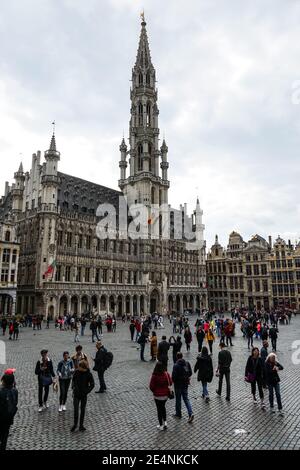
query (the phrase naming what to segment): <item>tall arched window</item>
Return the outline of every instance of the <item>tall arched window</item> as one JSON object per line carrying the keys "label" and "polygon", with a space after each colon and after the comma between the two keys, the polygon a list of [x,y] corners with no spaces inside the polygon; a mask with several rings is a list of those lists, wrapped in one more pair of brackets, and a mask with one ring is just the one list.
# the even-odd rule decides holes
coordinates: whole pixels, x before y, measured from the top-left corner
{"label": "tall arched window", "polygon": [[151,73],[147,72],[146,77],[146,83],[149,87],[150,85],[150,74]]}
{"label": "tall arched window", "polygon": [[142,127],[143,123],[143,107],[142,103],[139,103],[138,107],[139,121],[139,125],[141,125]]}
{"label": "tall arched window", "polygon": [[140,71],[139,76],[139,85],[143,85],[143,75]]}
{"label": "tall arched window", "polygon": [[146,110],[146,125],[149,126],[151,125],[151,104],[149,103],[147,103]]}
{"label": "tall arched window", "polygon": [[10,235],[11,237],[10,231],[6,231],[5,236],[5,241],[9,242],[10,240]]}
{"label": "tall arched window", "polygon": [[142,171],[143,169],[143,162],[142,158],[143,154],[143,148],[142,144],[139,144],[138,149],[138,171]]}

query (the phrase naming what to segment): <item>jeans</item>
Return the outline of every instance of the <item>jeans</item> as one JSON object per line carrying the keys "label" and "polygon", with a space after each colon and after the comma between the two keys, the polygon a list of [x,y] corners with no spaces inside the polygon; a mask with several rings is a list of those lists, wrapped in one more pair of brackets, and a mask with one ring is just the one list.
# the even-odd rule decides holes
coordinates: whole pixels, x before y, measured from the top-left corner
{"label": "jeans", "polygon": [[202,394],[205,398],[206,397],[209,395],[207,386],[207,382],[205,382],[201,381],[202,387]]}
{"label": "jeans", "polygon": [[18,331],[14,331],[13,334],[13,340],[17,339],[16,340],[18,339],[19,331],[17,330]]}
{"label": "jeans", "polygon": [[81,326],[81,336],[84,336],[85,326]]}
{"label": "jeans", "polygon": [[226,385],[226,398],[230,398],[230,394],[231,390],[230,385],[230,369],[226,369],[228,370],[220,370],[219,372],[220,374],[219,379],[218,394],[221,395],[222,390],[223,378],[225,375]]}
{"label": "jeans", "polygon": [[[47,401],[48,400],[49,390],[50,386],[49,385],[43,386],[44,385],[40,382],[39,381],[38,390],[39,406],[42,407],[44,402],[45,405]],[[44,391],[44,398],[43,395],[43,389]]]}
{"label": "jeans", "polygon": [[79,336],[78,332],[75,332],[74,342],[79,342],[80,340],[79,341]]}
{"label": "jeans", "polygon": [[94,342],[94,341],[95,336],[98,342],[99,340],[99,338],[96,330],[92,330],[92,342]]}
{"label": "jeans", "polygon": [[200,353],[202,349],[203,339],[199,341],[198,342],[198,352]]}
{"label": "jeans", "polygon": [[134,329],[130,329],[131,341],[135,340],[134,339],[134,334],[135,330]]}
{"label": "jeans", "polygon": [[79,405],[81,405],[80,420],[80,427],[82,427],[84,422],[85,412],[87,401],[87,395],[84,396],[79,398],[78,397],[74,397],[73,401],[74,407],[74,426],[77,426],[78,422],[79,414]]}
{"label": "jeans", "polygon": [[250,344],[252,348],[253,346],[253,336],[248,336],[248,350],[250,348]]}
{"label": "jeans", "polygon": [[166,401],[168,400],[159,400],[155,399],[155,402],[157,409],[158,418],[160,426],[162,426],[166,420]]}
{"label": "jeans", "polygon": [[226,345],[227,347],[229,342],[231,347],[232,345],[232,343],[231,336],[226,336]]}
{"label": "jeans", "polygon": [[280,384],[278,383],[274,385],[269,384],[268,386],[269,392],[269,399],[270,407],[273,408],[274,406],[274,390],[275,392],[277,403],[279,411],[280,410],[282,409],[282,405],[280,391]]}
{"label": "jeans", "polygon": [[0,429],[0,451],[5,451],[9,434],[10,425],[2,423],[1,422]]}
{"label": "jeans", "polygon": [[59,400],[60,404],[61,405],[65,405],[67,400],[67,396],[71,380],[71,378],[67,379],[63,379],[59,378],[60,396]]}
{"label": "jeans", "polygon": [[104,372],[106,372],[102,369],[97,371],[99,380],[100,390],[103,391],[107,389],[104,378]]}
{"label": "jeans", "polygon": [[140,338],[141,333],[137,331],[136,333],[136,337],[135,341],[138,342],[139,336]]}
{"label": "jeans", "polygon": [[141,343],[143,344],[140,344],[140,358],[143,362],[145,360],[144,357],[145,343]]}
{"label": "jeans", "polygon": [[263,383],[261,379],[257,379],[253,382],[251,382],[251,392],[254,397],[256,394],[256,382],[259,392],[259,396],[262,401],[264,398],[263,387]]}
{"label": "jeans", "polygon": [[182,398],[184,402],[188,412],[189,417],[193,415],[192,408],[190,402],[188,398],[188,385],[184,385],[176,386],[175,384],[175,392],[176,404],[175,402],[176,410],[176,416],[180,417],[182,416],[181,409],[181,398]]}

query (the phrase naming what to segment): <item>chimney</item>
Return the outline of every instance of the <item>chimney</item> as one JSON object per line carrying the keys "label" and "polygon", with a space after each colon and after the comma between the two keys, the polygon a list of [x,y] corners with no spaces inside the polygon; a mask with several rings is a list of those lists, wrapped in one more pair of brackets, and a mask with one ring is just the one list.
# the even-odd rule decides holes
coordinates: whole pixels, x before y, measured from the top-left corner
{"label": "chimney", "polygon": [[268,239],[270,247],[271,249],[272,247],[272,237],[273,236],[269,235]]}

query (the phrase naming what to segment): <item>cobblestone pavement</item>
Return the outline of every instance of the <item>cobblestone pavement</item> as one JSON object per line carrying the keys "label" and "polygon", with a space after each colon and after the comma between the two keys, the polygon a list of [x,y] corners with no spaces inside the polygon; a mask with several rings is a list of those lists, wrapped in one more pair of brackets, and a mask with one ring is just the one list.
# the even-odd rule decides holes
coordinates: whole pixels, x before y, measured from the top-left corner
{"label": "cobblestone pavement", "polygon": [[[104,333],[103,341],[106,347],[114,353],[114,362],[106,374],[107,394],[95,394],[93,390],[89,396],[85,424],[87,432],[70,434],[73,416],[71,395],[69,395],[66,412],[58,414],[58,396],[50,391],[49,409],[39,414],[37,410],[37,380],[33,370],[41,349],[46,347],[56,366],[64,350],[74,351],[73,333],[56,331],[52,324],[50,329],[35,332],[28,328],[21,329],[19,340],[14,342],[5,340],[7,349],[7,367],[17,367],[16,375],[19,392],[19,409],[9,440],[8,449],[100,449],[104,450],[123,449],[174,450],[227,449],[300,449],[300,410],[299,403],[300,365],[293,365],[291,358],[293,352],[292,341],[300,339],[300,317],[292,319],[291,325],[280,326],[277,356],[285,369],[281,373],[281,390],[285,415],[281,417],[277,414],[271,415],[268,408],[265,412],[253,404],[249,385],[244,382],[244,368],[249,353],[238,327],[231,351],[233,356],[232,375],[232,399],[230,403],[216,396],[215,391],[218,379],[214,378],[209,387],[211,401],[207,404],[201,398],[200,387],[194,374],[189,393],[195,417],[194,423],[188,424],[186,411],[183,406],[183,419],[178,421],[173,418],[175,400],[167,402],[168,430],[161,432],[156,430],[157,421],[155,404],[148,386],[153,366],[151,362],[141,363],[135,343],[130,342],[129,324],[118,323],[117,333]],[[81,342],[88,356],[94,356],[95,345],[91,341],[89,329]],[[193,368],[197,354],[197,344],[193,335],[191,352],[185,354]],[[165,330],[157,330],[159,341],[163,334],[171,334],[171,325],[166,321]],[[213,362],[216,369],[218,348],[215,342],[214,347]],[[243,429],[247,433],[235,434],[236,429]],[[190,324],[194,325],[195,317],[190,317]],[[145,355],[149,360],[149,345]],[[1,373],[6,366],[0,366]],[[95,373],[96,387],[98,380]],[[258,340],[253,342],[260,345]]]}

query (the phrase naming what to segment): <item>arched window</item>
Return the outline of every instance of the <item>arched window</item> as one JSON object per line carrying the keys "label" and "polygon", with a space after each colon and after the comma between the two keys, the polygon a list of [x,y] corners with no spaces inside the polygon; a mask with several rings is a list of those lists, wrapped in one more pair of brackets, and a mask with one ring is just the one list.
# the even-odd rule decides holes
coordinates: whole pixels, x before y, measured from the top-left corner
{"label": "arched window", "polygon": [[147,72],[146,77],[146,83],[149,87],[150,85],[150,74],[151,73]]}
{"label": "arched window", "polygon": [[152,146],[149,142],[148,147],[148,152],[150,157],[149,162],[149,170],[151,173],[152,169]]}
{"label": "arched window", "polygon": [[9,229],[7,232],[6,230],[5,237],[5,241],[9,242],[10,241],[10,237],[11,235]]}
{"label": "arched window", "polygon": [[140,71],[139,76],[139,85],[143,85],[143,75]]}
{"label": "arched window", "polygon": [[142,158],[143,154],[143,148],[142,144],[139,144],[138,149],[138,171],[142,171],[143,169],[143,162]]}
{"label": "arched window", "polygon": [[141,125],[142,127],[143,123],[143,107],[142,103],[139,103],[138,107],[139,121],[139,125]]}
{"label": "arched window", "polygon": [[151,104],[149,103],[147,103],[146,110],[146,125],[149,126],[151,125]]}

